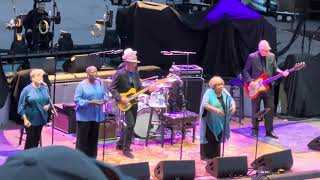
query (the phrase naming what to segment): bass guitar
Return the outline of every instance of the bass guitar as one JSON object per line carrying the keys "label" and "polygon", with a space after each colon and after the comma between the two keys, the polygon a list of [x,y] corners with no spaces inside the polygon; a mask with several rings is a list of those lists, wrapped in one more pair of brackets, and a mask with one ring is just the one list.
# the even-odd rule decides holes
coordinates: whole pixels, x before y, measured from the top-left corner
{"label": "bass guitar", "polygon": [[[245,91],[247,94],[251,99],[255,99],[260,93],[265,91],[269,89],[269,88],[268,84],[284,76],[280,73],[276,75],[269,78],[267,78],[267,74],[265,73],[263,73],[257,78],[249,83],[245,83],[244,86]],[[301,69],[305,67],[305,62],[300,62],[302,63],[296,63],[294,67],[288,70],[289,73],[300,70]]]}

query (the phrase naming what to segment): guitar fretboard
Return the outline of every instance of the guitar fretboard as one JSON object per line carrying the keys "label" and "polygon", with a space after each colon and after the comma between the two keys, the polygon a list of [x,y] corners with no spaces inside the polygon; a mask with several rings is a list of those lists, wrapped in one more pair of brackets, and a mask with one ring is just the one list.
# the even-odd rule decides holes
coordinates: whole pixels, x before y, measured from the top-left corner
{"label": "guitar fretboard", "polygon": [[[266,85],[284,76],[280,73],[276,75],[267,79],[262,82],[262,85]],[[289,72],[290,73],[296,70],[295,68],[292,68],[288,70]]]}

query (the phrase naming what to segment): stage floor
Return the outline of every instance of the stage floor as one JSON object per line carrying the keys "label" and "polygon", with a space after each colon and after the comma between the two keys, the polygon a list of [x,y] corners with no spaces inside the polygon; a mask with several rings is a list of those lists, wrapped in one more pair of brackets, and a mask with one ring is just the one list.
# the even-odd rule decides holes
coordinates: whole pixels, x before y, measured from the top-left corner
{"label": "stage floor", "polygon": [[[320,119],[309,119],[297,121],[289,121],[282,119],[275,118],[275,132],[279,135],[280,139],[276,140],[264,137],[264,132],[261,133],[261,141],[258,142],[258,148],[257,157],[269,153],[280,151],[286,149],[291,149],[294,161],[292,172],[299,172],[313,170],[320,170],[319,162],[320,158],[320,152],[311,150],[304,148],[309,140],[304,137],[315,138],[320,135]],[[178,133],[174,139],[174,143],[172,146],[168,137],[165,142],[164,148],[161,148],[160,139],[150,139],[148,147],[145,147],[145,140],[136,138],[133,142],[132,147],[135,158],[131,159],[124,157],[120,151],[115,150],[115,141],[107,141],[105,145],[104,162],[115,165],[140,162],[149,162],[151,176],[154,180],[154,175],[153,170],[157,163],[163,160],[180,160],[180,136]],[[248,135],[248,130],[250,130],[250,119],[246,118],[241,124],[232,120],[231,126],[232,128],[230,140],[225,145],[225,156],[247,156],[249,167],[255,156],[256,140]],[[18,145],[19,135],[19,126],[15,125],[11,122],[0,133],[0,165],[4,162],[7,157],[22,150],[24,142],[20,146]],[[205,162],[200,160],[199,149],[199,132],[197,127],[196,140],[192,144],[192,133],[189,132],[183,144],[182,160],[195,160],[196,164],[196,179],[215,179],[205,172]],[[75,148],[75,137],[54,129],[54,145],[62,145]],[[47,146],[51,145],[51,127],[44,127],[42,140],[43,146]],[[98,159],[102,161],[103,155],[103,142],[100,140],[99,145]],[[313,129],[312,134],[307,137],[308,131],[307,127]],[[307,131],[301,132],[302,125]],[[292,140],[292,144],[287,142]],[[298,138],[289,138],[293,136]]]}

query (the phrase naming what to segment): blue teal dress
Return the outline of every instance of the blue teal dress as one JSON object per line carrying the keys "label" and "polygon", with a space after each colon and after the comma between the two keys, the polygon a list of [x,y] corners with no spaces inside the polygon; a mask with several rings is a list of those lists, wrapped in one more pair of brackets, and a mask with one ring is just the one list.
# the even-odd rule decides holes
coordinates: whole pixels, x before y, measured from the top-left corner
{"label": "blue teal dress", "polygon": [[219,142],[218,136],[223,130],[224,126],[224,122],[226,122],[226,124],[225,129],[226,127],[225,135],[226,139],[230,139],[230,123],[231,113],[230,109],[234,100],[230,95],[225,89],[222,93],[223,100],[226,107],[226,121],[224,120],[224,116],[222,117],[217,114],[218,113],[207,111],[206,115],[204,115],[204,108],[208,105],[215,106],[213,107],[218,108],[223,111],[224,111],[222,106],[216,95],[215,91],[211,88],[207,89],[204,95],[201,103],[200,112],[200,120],[201,118],[200,125],[200,144],[207,144],[208,142],[205,136],[206,132],[206,127],[208,126],[211,131],[214,135],[215,139]]}
{"label": "blue teal dress", "polygon": [[48,91],[47,87],[42,85],[38,88],[34,87],[31,83],[27,86],[23,88],[25,89],[22,90],[18,104],[18,112],[21,116],[26,115],[27,118],[30,122],[32,126],[42,126],[46,124],[48,119],[48,113],[44,110],[44,106],[50,104]]}
{"label": "blue teal dress", "polygon": [[75,92],[74,99],[76,106],[76,120],[79,121],[91,121],[100,122],[105,120],[104,112],[103,110],[103,106],[101,105],[97,105],[87,103],[91,100],[104,100],[105,102],[108,100],[108,96],[107,96],[104,88],[104,84],[99,80],[95,80],[93,84],[89,83],[87,79],[82,81],[78,84],[78,85]]}

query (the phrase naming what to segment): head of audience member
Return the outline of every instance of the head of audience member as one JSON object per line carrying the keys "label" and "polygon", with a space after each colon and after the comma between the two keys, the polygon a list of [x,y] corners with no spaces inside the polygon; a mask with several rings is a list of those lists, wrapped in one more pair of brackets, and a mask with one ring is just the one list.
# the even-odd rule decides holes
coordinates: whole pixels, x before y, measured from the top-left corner
{"label": "head of audience member", "polygon": [[20,152],[8,158],[4,164],[0,168],[0,179],[7,180],[27,179],[34,180],[49,180],[53,179],[66,180],[74,179],[81,180],[95,180],[116,179],[114,180],[122,179],[123,177],[127,178],[116,168],[91,158],[87,156],[83,153],[77,150],[62,146],[49,146],[42,148],[34,148]]}
{"label": "head of audience member", "polygon": [[34,87],[39,87],[43,81],[43,75],[45,74],[44,70],[40,69],[32,69],[30,73],[31,80]]}
{"label": "head of audience member", "polygon": [[221,95],[224,88],[224,80],[219,76],[215,76],[211,78],[209,82],[209,87],[213,89],[218,96],[220,96]]}
{"label": "head of audience member", "polygon": [[265,57],[269,55],[271,48],[269,44],[266,40],[261,40],[259,43],[258,47],[259,51],[259,54],[263,57]]}
{"label": "head of audience member", "polygon": [[94,82],[97,78],[97,68],[94,66],[90,66],[86,68],[87,77],[89,81],[90,82]]}
{"label": "head of audience member", "polygon": [[136,70],[138,62],[139,63],[141,62],[137,60],[137,51],[132,50],[131,48],[127,48],[126,50],[125,48],[124,55],[123,53],[122,59],[125,63],[127,70],[131,72],[135,70]]}

